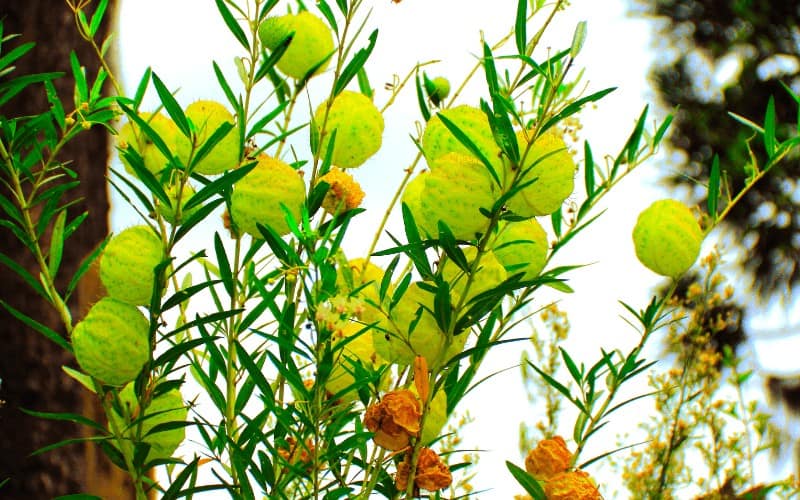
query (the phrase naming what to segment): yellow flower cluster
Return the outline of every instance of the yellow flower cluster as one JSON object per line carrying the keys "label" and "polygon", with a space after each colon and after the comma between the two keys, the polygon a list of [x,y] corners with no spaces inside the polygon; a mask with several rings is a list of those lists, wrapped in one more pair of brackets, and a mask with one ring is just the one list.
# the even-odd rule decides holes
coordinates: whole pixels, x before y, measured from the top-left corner
{"label": "yellow flower cluster", "polygon": [[328,184],[329,188],[322,203],[322,207],[329,213],[333,215],[343,211],[351,210],[360,206],[365,194],[360,186],[349,173],[337,168],[333,168],[326,174],[319,179]]}

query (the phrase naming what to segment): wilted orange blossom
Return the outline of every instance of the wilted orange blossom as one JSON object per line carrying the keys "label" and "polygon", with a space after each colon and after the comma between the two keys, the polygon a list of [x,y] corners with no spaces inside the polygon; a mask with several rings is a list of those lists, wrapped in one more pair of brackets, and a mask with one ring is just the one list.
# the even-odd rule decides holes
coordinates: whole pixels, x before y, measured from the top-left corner
{"label": "wilted orange blossom", "polygon": [[372,405],[367,408],[364,418],[364,423],[368,430],[374,433],[373,440],[380,446],[392,451],[399,451],[409,446],[411,436],[417,436],[420,430],[421,407],[416,395],[411,390],[396,390],[385,394],[380,402]]}

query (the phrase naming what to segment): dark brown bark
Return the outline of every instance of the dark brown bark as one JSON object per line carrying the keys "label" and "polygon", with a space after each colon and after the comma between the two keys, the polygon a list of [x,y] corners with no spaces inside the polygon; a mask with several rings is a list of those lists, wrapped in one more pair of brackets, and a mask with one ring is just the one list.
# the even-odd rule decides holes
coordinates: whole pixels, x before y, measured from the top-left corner
{"label": "dark brown bark", "polygon": [[[110,498],[126,498],[122,476],[93,445],[73,445],[33,457],[29,456],[35,449],[69,438],[87,435],[88,430],[63,422],[40,419],[21,413],[20,408],[42,411],[79,413],[102,422],[95,397],[62,372],[62,365],[75,366],[74,357],[38,333],[29,329],[2,310],[0,314],[0,380],[0,398],[6,402],[0,410],[0,481],[11,478],[0,490],[0,497],[10,499],[43,499],[61,495],[83,492]],[[67,111],[73,109],[73,84],[69,67],[69,52],[75,50],[92,82],[100,66],[90,46],[78,35],[71,12],[64,0],[0,0],[0,16],[4,21],[4,34],[19,33],[22,37],[10,43],[37,42],[34,50],[17,63],[16,75],[56,71],[69,75],[56,81],[56,87]],[[60,275],[63,284],[72,276],[81,261],[107,235],[108,193],[105,177],[108,155],[108,134],[101,126],[82,134],[65,149],[59,160],[68,161],[80,177],[81,185],[67,196],[83,200],[71,209],[70,218],[87,210],[91,215],[66,243]],[[0,297],[39,321],[62,333],[64,329],[54,311],[10,272],[2,268]],[[1,114],[10,117],[34,114],[49,108],[43,88],[35,84],[0,110]],[[76,320],[100,294],[98,280],[89,273],[69,305]],[[25,248],[15,240],[9,231],[1,229],[0,246],[4,253],[38,275],[35,263]],[[105,37],[109,25],[107,21],[98,34],[99,39]]]}

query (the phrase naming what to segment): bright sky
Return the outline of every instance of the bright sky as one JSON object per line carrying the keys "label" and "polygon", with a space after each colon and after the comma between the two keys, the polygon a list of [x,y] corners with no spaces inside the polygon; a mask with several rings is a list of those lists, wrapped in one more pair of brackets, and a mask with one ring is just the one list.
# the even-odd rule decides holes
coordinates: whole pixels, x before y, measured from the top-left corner
{"label": "bright sky", "polygon": [[[636,262],[630,236],[638,212],[656,197],[666,196],[653,186],[666,167],[653,162],[638,169],[603,205],[607,214],[558,258],[557,264],[597,263],[572,275],[570,283],[578,293],[566,297],[553,294],[538,299],[538,306],[559,297],[570,314],[573,334],[566,347],[574,356],[590,363],[597,359],[600,347],[629,349],[637,342],[636,334],[618,317],[622,312],[618,299],[643,308],[650,289],[661,280]],[[146,67],[150,66],[171,89],[180,89],[177,98],[184,105],[200,98],[224,101],[213,74],[211,60],[216,60],[232,81],[236,79],[232,58],[240,52],[219,17],[213,2],[193,0],[122,0],[120,13],[119,38],[124,84],[131,94]],[[417,62],[438,59],[442,62],[428,69],[429,75],[445,75],[455,84],[467,73],[480,49],[480,29],[491,43],[501,37],[512,26],[516,1],[490,2],[483,0],[403,0],[399,5],[387,0],[374,2],[373,16],[367,32],[377,25],[381,33],[368,69],[379,106],[389,97],[383,86],[396,74],[403,78]],[[575,24],[580,20],[588,20],[588,38],[576,66],[585,68],[590,92],[615,85],[620,88],[583,116],[584,134],[591,141],[596,158],[618,152],[645,103],[653,101],[647,90],[646,75],[650,63],[648,23],[625,16],[626,0],[574,0],[545,37],[542,46],[557,49],[569,46]],[[465,432],[464,446],[489,450],[482,454],[475,486],[493,490],[480,498],[508,498],[521,492],[505,469],[505,460],[523,463],[517,448],[519,422],[537,420],[539,413],[528,404],[516,369],[489,381],[464,402],[476,420]],[[374,228],[415,149],[409,138],[419,117],[412,86],[387,113],[383,149],[354,174],[367,191],[366,212],[357,227]],[[617,433],[630,428],[635,411],[617,420],[618,427],[605,429],[606,439],[596,439],[586,457],[613,448]],[[520,343],[492,353],[485,373],[515,365],[519,360]],[[136,223],[134,215],[116,203],[111,222],[115,231]],[[355,254],[366,250],[371,233],[355,237],[348,248]],[[154,91],[147,97],[143,110],[153,109],[157,104]],[[199,248],[210,239],[202,234],[191,241]],[[467,95],[462,102],[477,103]]]}

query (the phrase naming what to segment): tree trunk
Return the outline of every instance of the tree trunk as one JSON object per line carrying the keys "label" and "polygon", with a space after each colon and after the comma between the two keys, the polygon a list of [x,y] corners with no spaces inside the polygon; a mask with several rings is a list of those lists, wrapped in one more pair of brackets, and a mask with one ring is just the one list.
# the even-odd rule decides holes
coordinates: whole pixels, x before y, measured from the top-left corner
{"label": "tree trunk", "polygon": [[[78,413],[102,422],[102,413],[95,396],[64,374],[62,365],[76,366],[74,358],[55,344],[0,310],[0,400],[6,400],[0,411],[0,481],[10,479],[0,490],[0,497],[8,499],[43,499],[82,492],[109,498],[127,498],[130,487],[125,484],[125,475],[110,463],[94,444],[72,445],[32,457],[32,451],[65,439],[88,435],[89,430],[66,422],[47,420],[26,415],[21,409]],[[67,111],[73,108],[73,83],[69,66],[69,52],[75,50],[90,79],[96,76],[100,64],[90,46],[78,35],[72,14],[64,0],[0,0],[0,15],[4,20],[4,36],[16,32],[23,36],[6,44],[13,45],[29,41],[37,42],[36,48],[16,63],[15,75],[55,71],[64,71],[68,75],[56,81],[56,87]],[[96,127],[81,135],[63,150],[59,160],[69,161],[81,180],[80,186],[67,195],[82,200],[70,209],[69,219],[87,210],[90,215],[65,245],[61,276],[64,285],[83,259],[108,233],[108,197],[106,179],[109,144],[109,136],[102,127]],[[55,312],[11,272],[3,269],[0,284],[0,298],[57,331],[65,332]],[[3,107],[0,114],[11,117],[38,113],[48,108],[44,88],[35,84]],[[101,293],[96,275],[88,273],[69,303],[74,318],[80,318]],[[0,231],[2,252],[23,265],[36,277],[38,272],[32,258],[6,229]],[[107,35],[110,23],[105,21],[97,36],[101,40]]]}

